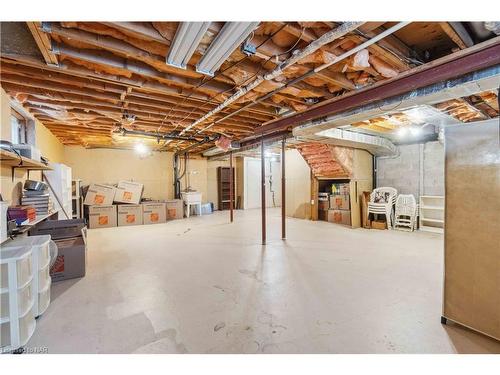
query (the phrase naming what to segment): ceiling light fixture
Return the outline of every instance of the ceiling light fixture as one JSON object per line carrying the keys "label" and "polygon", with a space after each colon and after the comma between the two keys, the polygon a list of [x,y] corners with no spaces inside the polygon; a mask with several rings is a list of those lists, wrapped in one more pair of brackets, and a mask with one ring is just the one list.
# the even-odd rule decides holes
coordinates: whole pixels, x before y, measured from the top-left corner
{"label": "ceiling light fixture", "polygon": [[403,126],[399,128],[397,133],[399,137],[403,137],[407,135],[408,133],[408,128],[405,126]]}
{"label": "ceiling light fixture", "polygon": [[182,22],[178,27],[172,44],[169,51],[166,61],[166,64],[180,68],[185,69],[190,59],[194,53],[210,24],[210,22]]}
{"label": "ceiling light fixture", "polygon": [[226,22],[225,24],[214,40],[211,44],[206,52],[196,66],[197,72],[211,76],[217,71],[222,64],[231,54],[248,36],[254,29],[258,26],[259,22]]}
{"label": "ceiling light fixture", "polygon": [[138,143],[136,144],[135,144],[134,148],[137,154],[138,154],[141,156],[145,156],[149,151],[148,147],[146,146],[142,143]]}
{"label": "ceiling light fixture", "polygon": [[410,128],[410,132],[412,136],[417,136],[421,134],[422,133],[422,129],[421,127],[413,126],[411,127]]}

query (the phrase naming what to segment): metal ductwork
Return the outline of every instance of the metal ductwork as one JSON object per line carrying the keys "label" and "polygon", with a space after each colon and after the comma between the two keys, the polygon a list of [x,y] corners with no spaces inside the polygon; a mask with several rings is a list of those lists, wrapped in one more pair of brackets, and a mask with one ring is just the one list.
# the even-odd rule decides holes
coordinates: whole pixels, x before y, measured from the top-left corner
{"label": "metal ductwork", "polygon": [[[414,107],[428,105],[428,109],[433,109],[430,105],[453,99],[476,94],[485,91],[496,91],[500,85],[500,65],[465,75],[455,79],[442,82],[408,92],[404,94],[375,102],[362,106],[318,120],[314,120],[295,128],[293,132],[294,136],[299,137],[305,137],[309,140],[321,136],[317,133],[330,129],[348,125],[366,120],[389,113],[400,112],[404,110],[409,110]],[[435,127],[443,127],[459,121],[443,114],[439,117],[436,109],[432,119],[436,121]]]}
{"label": "metal ductwork", "polygon": [[323,132],[325,136],[296,136],[295,139],[299,141],[310,142],[315,142],[329,144],[366,150],[376,156],[393,156],[398,155],[399,152],[397,147],[389,140],[383,137],[368,135],[345,130],[332,128]]}

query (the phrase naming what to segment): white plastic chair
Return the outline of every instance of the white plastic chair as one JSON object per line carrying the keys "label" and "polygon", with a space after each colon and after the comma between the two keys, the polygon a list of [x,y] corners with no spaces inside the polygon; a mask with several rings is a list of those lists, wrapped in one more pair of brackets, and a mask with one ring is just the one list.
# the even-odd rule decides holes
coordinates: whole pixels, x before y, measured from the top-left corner
{"label": "white plastic chair", "polygon": [[386,216],[386,218],[388,229],[392,229],[394,220],[393,219],[393,206],[395,205],[397,194],[397,189],[390,187],[381,187],[373,190],[370,196],[370,201],[368,204],[367,217],[370,213],[375,214],[382,214]]}
{"label": "white plastic chair", "polygon": [[396,202],[395,217],[395,229],[402,229],[406,228],[406,230],[413,231],[416,229],[417,215],[417,205],[415,197],[411,194],[407,195],[400,194],[397,198]]}

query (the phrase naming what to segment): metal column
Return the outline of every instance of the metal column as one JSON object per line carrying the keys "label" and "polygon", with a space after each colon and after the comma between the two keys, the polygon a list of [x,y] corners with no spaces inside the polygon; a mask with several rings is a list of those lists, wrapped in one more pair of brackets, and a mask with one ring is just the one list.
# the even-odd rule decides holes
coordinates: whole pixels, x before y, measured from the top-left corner
{"label": "metal column", "polygon": [[261,142],[261,199],[262,221],[262,244],[265,245],[266,243],[266,206],[265,183],[265,155],[264,140],[262,137]]}
{"label": "metal column", "polygon": [[230,179],[229,183],[230,193],[229,198],[230,196],[230,221],[232,224],[233,220],[233,202],[234,198],[233,189],[233,177],[234,179],[233,172],[233,159],[232,150],[229,155],[230,165],[230,176],[229,174]]}
{"label": "metal column", "polygon": [[281,154],[281,175],[282,173],[281,180],[281,222],[282,226],[281,230],[282,234],[282,239],[286,239],[286,191],[285,168],[285,143],[286,141],[284,137],[282,141]]}

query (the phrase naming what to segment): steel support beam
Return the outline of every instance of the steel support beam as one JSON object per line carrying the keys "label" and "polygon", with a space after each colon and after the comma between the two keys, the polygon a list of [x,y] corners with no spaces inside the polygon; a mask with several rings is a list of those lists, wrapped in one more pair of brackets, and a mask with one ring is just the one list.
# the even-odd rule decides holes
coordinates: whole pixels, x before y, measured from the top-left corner
{"label": "steel support beam", "polygon": [[282,239],[286,239],[286,193],[285,158],[285,149],[286,139],[285,136],[282,140],[281,149],[281,175],[282,173],[281,180],[281,225]]}
{"label": "steel support beam", "polygon": [[262,233],[262,245],[266,245],[266,202],[265,179],[265,151],[264,138],[261,138],[261,211]]}
{"label": "steel support beam", "polygon": [[232,224],[233,220],[233,201],[234,197],[233,190],[233,177],[234,179],[233,172],[233,157],[232,150],[229,155],[230,167],[230,180],[229,184],[230,190],[230,221]]}
{"label": "steel support beam", "polygon": [[271,121],[256,129],[255,135],[258,136],[284,130],[309,120],[341,112],[379,100],[402,94],[408,91],[428,86],[436,83],[454,78],[476,71],[500,64],[500,36],[488,41],[455,53],[402,73],[398,77],[380,82],[364,89],[346,95],[338,99],[319,104],[307,110],[286,117]]}

